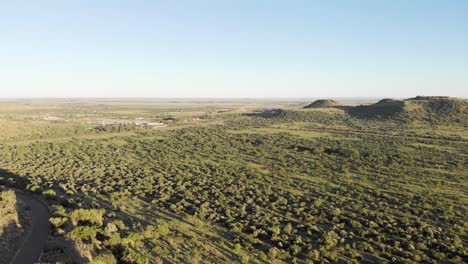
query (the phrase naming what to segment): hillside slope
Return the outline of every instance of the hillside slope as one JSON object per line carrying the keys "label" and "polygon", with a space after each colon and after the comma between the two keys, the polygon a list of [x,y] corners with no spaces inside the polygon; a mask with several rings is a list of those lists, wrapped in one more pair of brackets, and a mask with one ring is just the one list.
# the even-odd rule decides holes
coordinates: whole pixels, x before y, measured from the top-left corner
{"label": "hillside slope", "polygon": [[356,117],[369,118],[377,117],[390,118],[396,117],[404,112],[404,102],[402,101],[390,99],[383,99],[374,104],[368,105],[361,105],[347,108],[347,113],[351,115]]}
{"label": "hillside slope", "polygon": [[445,97],[425,97],[420,96],[404,100],[404,109],[407,118],[424,121],[440,123],[454,122],[468,125],[468,100],[464,99]]}

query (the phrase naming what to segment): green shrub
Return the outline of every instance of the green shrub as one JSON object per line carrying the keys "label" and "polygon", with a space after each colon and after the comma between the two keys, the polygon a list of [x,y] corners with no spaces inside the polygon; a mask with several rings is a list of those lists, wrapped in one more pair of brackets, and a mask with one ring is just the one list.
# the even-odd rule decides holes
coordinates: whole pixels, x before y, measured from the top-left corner
{"label": "green shrub", "polygon": [[74,229],[70,232],[68,234],[69,237],[83,241],[83,242],[90,241],[94,240],[98,232],[98,230],[96,227],[82,226]]}
{"label": "green shrub", "polygon": [[41,187],[38,185],[33,185],[32,186],[31,185],[29,189],[31,192],[35,192],[37,193],[41,191]]}
{"label": "green shrub", "polygon": [[68,220],[69,219],[65,217],[61,218],[63,217],[54,217],[49,219],[50,223],[56,228],[59,228],[63,226]]}
{"label": "green shrub", "polygon": [[241,252],[242,247],[240,247],[242,246],[238,243],[234,245],[234,249],[233,249],[235,253],[240,254]]}
{"label": "green shrub", "polygon": [[103,222],[103,216],[106,210],[102,209],[77,209],[70,214],[70,218],[72,222],[75,226],[80,222],[88,222],[95,225],[102,226]]}
{"label": "green shrub", "polygon": [[161,236],[167,236],[169,234],[170,230],[167,223],[162,223],[157,225],[156,230],[157,234],[159,234]]}
{"label": "green shrub", "polygon": [[56,196],[56,192],[54,190],[50,189],[44,191],[41,193],[45,196],[50,197],[54,197]]}
{"label": "green shrub", "polygon": [[278,250],[275,248],[270,248],[268,254],[268,258],[271,260],[277,259],[276,258],[278,254]]}

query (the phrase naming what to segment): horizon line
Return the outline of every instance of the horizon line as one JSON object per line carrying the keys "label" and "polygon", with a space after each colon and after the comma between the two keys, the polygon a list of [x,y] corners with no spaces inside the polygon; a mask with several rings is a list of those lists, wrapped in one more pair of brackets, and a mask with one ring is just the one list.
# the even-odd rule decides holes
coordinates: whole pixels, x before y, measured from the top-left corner
{"label": "horizon line", "polygon": [[[413,96],[316,96],[294,97],[98,97],[87,96],[67,97],[63,96],[57,97],[12,97],[1,97],[0,95],[0,100],[88,100],[92,99],[97,100],[298,100],[321,99],[360,99],[364,100],[369,99],[400,99],[411,98],[419,96],[426,96],[426,95],[415,95]],[[452,96],[442,95],[427,95],[429,97],[441,97],[460,98],[465,99],[465,97]]]}

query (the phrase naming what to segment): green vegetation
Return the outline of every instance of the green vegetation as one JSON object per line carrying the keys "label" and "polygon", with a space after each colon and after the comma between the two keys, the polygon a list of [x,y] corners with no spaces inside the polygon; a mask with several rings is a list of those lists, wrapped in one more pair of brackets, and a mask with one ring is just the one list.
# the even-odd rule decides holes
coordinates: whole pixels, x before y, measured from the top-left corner
{"label": "green vegetation", "polygon": [[[431,101],[456,99],[436,98],[418,98],[404,101],[405,108],[414,104],[436,110],[430,117],[416,109],[411,117],[406,110],[396,115],[358,115],[346,108],[334,107],[306,109],[287,103],[264,103],[243,108],[238,104],[199,104],[168,113],[148,103],[133,105],[106,103],[88,106],[94,112],[69,104],[60,105],[59,110],[75,118],[67,123],[48,122],[50,136],[41,137],[33,133],[37,122],[39,132],[47,121],[33,121],[23,134],[28,136],[27,141],[10,134],[0,146],[0,167],[6,172],[0,175],[0,183],[24,189],[45,196],[54,209],[52,236],[72,240],[83,257],[94,263],[226,263],[230,262],[251,263],[328,263],[337,262],[362,263],[467,262],[467,173],[468,141],[464,124],[468,117],[464,110],[445,112],[445,103],[426,103]],[[138,126],[111,126],[103,128],[89,123],[91,115],[119,118],[123,110],[129,116],[156,119],[171,115],[178,118],[166,127],[146,129]],[[3,117],[2,122],[9,126],[32,115],[29,111]],[[390,99],[377,102],[379,107],[397,104]],[[194,116],[203,116],[202,120],[188,119]],[[459,104],[457,99],[454,108],[465,109]],[[367,111],[365,107],[357,107],[358,111]]]}

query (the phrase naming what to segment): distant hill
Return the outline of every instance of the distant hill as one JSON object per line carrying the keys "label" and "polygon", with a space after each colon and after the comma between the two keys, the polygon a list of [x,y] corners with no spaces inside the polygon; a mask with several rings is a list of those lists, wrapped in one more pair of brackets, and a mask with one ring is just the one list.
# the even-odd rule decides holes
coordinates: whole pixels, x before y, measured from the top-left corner
{"label": "distant hill", "polygon": [[387,99],[383,99],[374,104],[354,106],[344,106],[333,100],[317,100],[303,108],[335,108],[342,109],[348,114],[354,117],[361,118],[397,119],[404,121],[417,120],[433,123],[443,123],[454,122],[468,125],[468,99],[454,98],[442,96],[417,96],[417,97],[401,100]]}
{"label": "distant hill", "polygon": [[304,107],[304,109],[315,108],[326,108],[333,107],[339,105],[337,101],[333,100],[317,100]]}
{"label": "distant hill", "polygon": [[405,99],[404,102],[405,117],[424,121],[449,122],[454,122],[468,124],[468,100],[466,99],[454,98],[438,96],[431,97],[423,96],[419,96],[414,98]]}

